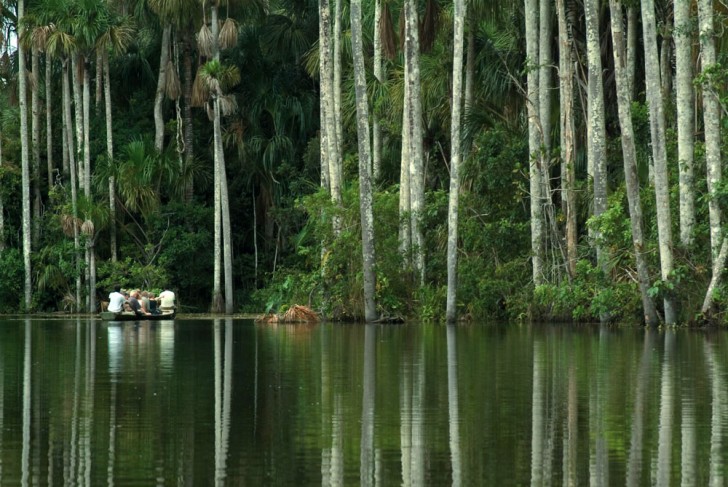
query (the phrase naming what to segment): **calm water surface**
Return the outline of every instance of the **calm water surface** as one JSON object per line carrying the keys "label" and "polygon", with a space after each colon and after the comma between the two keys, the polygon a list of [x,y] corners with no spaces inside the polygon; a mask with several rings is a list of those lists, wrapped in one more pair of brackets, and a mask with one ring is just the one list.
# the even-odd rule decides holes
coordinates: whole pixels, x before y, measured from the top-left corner
{"label": "calm water surface", "polygon": [[0,320],[0,485],[423,485],[725,485],[728,457],[728,334],[684,330],[660,332],[629,328],[472,324],[450,327],[443,325],[258,325],[246,320],[181,320],[153,323],[105,323],[94,320]]}

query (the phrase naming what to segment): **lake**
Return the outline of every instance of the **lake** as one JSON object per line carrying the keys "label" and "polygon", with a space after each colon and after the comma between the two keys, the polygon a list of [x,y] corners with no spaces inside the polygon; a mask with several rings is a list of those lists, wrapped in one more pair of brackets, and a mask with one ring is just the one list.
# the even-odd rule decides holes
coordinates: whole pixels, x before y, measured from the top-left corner
{"label": "lake", "polygon": [[670,330],[568,325],[471,324],[343,325],[259,325],[247,320],[178,319],[170,322],[106,323],[91,319],[0,319],[0,485],[8,485],[518,485],[725,485],[728,455],[728,335],[721,331]]}

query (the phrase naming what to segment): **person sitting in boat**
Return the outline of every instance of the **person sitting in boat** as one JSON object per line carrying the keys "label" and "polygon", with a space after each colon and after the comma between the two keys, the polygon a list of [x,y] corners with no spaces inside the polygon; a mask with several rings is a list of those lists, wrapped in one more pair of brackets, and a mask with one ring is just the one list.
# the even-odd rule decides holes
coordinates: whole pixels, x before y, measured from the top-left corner
{"label": "person sitting in boat", "polygon": [[122,312],[126,301],[125,296],[121,292],[121,288],[119,284],[114,284],[114,290],[109,295],[109,303],[107,308],[109,312],[118,313]]}
{"label": "person sitting in boat", "polygon": [[159,295],[160,305],[160,309],[163,313],[173,311],[175,308],[175,293],[170,290],[166,289]]}
{"label": "person sitting in boat", "polygon": [[142,291],[140,300],[142,312],[143,311],[147,314],[152,314],[151,310],[151,306],[149,297],[149,293],[146,291]]}
{"label": "person sitting in boat", "polygon": [[142,309],[142,306],[140,300],[141,296],[139,290],[134,290],[131,294],[129,299],[129,303],[131,307],[133,312],[138,315],[149,315],[150,313]]}
{"label": "person sitting in boat", "polygon": [[150,311],[152,315],[158,315],[162,313],[159,309],[159,303],[156,297],[156,296],[153,292],[149,292],[149,311]]}

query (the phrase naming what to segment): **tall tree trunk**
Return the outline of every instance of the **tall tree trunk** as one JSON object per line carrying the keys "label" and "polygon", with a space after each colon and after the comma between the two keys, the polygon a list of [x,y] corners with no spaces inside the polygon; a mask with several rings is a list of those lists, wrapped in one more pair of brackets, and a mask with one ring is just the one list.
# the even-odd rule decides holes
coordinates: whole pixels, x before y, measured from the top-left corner
{"label": "tall tree trunk", "polygon": [[40,70],[40,64],[39,60],[40,56],[38,49],[34,47],[31,50],[31,65],[33,81],[31,88],[31,124],[32,130],[31,134],[32,146],[31,152],[32,156],[32,173],[31,178],[33,185],[33,198],[32,213],[33,217],[32,232],[32,240],[37,247],[39,241],[40,229],[41,203],[40,174],[40,137],[41,131],[40,100],[39,92]]}
{"label": "tall tree trunk", "polygon": [[98,112],[102,99],[103,95],[103,59],[104,55],[103,55],[101,50],[96,50],[96,67],[97,67],[95,75],[96,75],[95,86],[95,110]]}
{"label": "tall tree trunk", "polygon": [[416,0],[405,0],[405,62],[408,66],[406,82],[409,90],[409,137],[411,226],[413,253],[413,262],[420,286],[424,284],[425,277],[424,236],[420,221],[423,215],[424,205],[424,161],[422,115],[422,104],[419,59],[420,55],[419,38],[419,24]]}
{"label": "tall tree trunk", "polygon": [[163,115],[163,104],[165,91],[166,77],[166,69],[169,59],[170,42],[171,32],[171,25],[165,25],[162,34],[162,39],[159,70],[154,105],[155,139],[155,148],[161,153],[164,147],[164,129],[165,127]]}
{"label": "tall tree trunk", "polygon": [[[87,57],[83,56],[83,116],[84,124],[83,128],[84,140],[83,160],[84,172],[84,194],[88,202],[91,201],[91,167],[90,144],[90,107],[91,103],[90,84],[90,64]],[[95,285],[95,259],[94,255],[95,249],[93,243],[93,233],[86,235],[86,274],[88,287],[87,292],[87,312],[95,313],[95,302],[96,298]]]}
{"label": "tall tree trunk", "polygon": [[[77,197],[78,199],[77,169],[74,145],[74,139],[73,120],[71,106],[71,99],[69,75],[74,76],[69,72],[69,59],[63,60],[63,78],[62,82],[64,115],[64,132],[66,139],[63,145],[68,147],[68,153],[71,185],[73,229],[74,239],[76,282],[75,297],[76,311],[80,310],[81,296],[81,279],[79,230],[77,222],[78,218],[78,212]],[[73,70],[73,62],[70,67]]]}
{"label": "tall tree trunk", "polygon": [[[373,40],[373,73],[378,84],[384,83],[384,66],[382,58],[382,39],[381,34],[382,0],[375,0],[375,10]],[[372,117],[372,173],[373,183],[379,181],[381,174],[382,131],[379,121],[379,117],[375,110]]]}
{"label": "tall tree trunk", "polygon": [[[32,295],[31,240],[30,162],[29,157],[28,122],[27,91],[25,49],[20,42],[18,48],[18,76],[20,123],[21,160],[22,174],[22,224],[24,269],[25,273],[24,290],[24,303],[26,311],[30,310]],[[24,0],[18,0],[17,8],[18,22],[18,37],[22,37],[24,29],[23,25],[24,17]]]}
{"label": "tall tree trunk", "polygon": [[[720,127],[720,104],[714,88],[708,82],[703,85],[703,110],[705,141],[705,154],[707,170],[707,179],[708,191],[711,196],[708,201],[713,270],[713,274],[723,271],[715,265],[721,243],[721,224],[722,216],[717,199],[713,197],[722,178],[720,144],[721,146]],[[699,31],[701,62],[701,72],[706,78],[710,78],[710,70],[715,68],[716,64],[715,31],[713,15],[713,0],[698,0]]]}
{"label": "tall tree trunk", "polygon": [[[184,131],[184,155],[185,165],[189,168],[194,162],[194,132],[192,112],[192,88],[194,77],[192,66],[193,60],[192,50],[189,42],[185,42],[183,51],[184,55],[184,79],[183,83],[184,99],[183,115]],[[191,202],[194,195],[194,180],[190,176],[185,192],[185,199],[188,203]]]}
{"label": "tall tree trunk", "polygon": [[622,24],[623,17],[622,12],[621,0],[610,0],[611,22],[616,87],[623,159],[633,244],[635,253],[639,287],[642,300],[645,323],[650,326],[657,326],[658,322],[657,313],[653,302],[648,292],[650,285],[650,281],[643,235],[642,209],[640,199],[633,126],[631,116],[631,102],[632,98],[629,89],[628,75],[625,56],[625,42]]}
{"label": "tall tree trunk", "polygon": [[46,117],[46,149],[47,167],[48,191],[54,186],[54,172],[53,149],[52,122],[52,70],[53,60],[47,52],[45,55],[45,95]]}
{"label": "tall tree trunk", "polygon": [[333,42],[333,56],[334,110],[334,116],[336,132],[336,142],[338,154],[343,154],[343,125],[341,111],[342,79],[342,53],[341,44],[342,40],[341,9],[341,2],[344,0],[332,0],[334,3],[334,19]]}
{"label": "tall tree trunk", "polygon": [[214,240],[213,250],[214,256],[213,292],[211,310],[214,313],[220,313],[223,309],[223,299],[221,285],[223,276],[222,261],[222,222],[221,199],[221,188],[220,183],[222,179],[220,173],[221,165],[219,159],[220,156],[219,151],[218,139],[220,120],[218,114],[218,104],[216,100],[214,102],[214,144],[213,148],[214,156]]}
{"label": "tall tree trunk", "polygon": [[219,104],[219,97],[215,98],[215,122],[214,126],[215,134],[215,160],[219,167],[218,173],[220,179],[219,183],[220,191],[220,210],[222,222],[223,265],[224,269],[225,301],[225,314],[233,314],[234,308],[233,271],[231,227],[228,188],[221,128],[221,110]]}
{"label": "tall tree trunk", "polygon": [[544,218],[542,205],[543,195],[543,182],[540,153],[541,147],[541,139],[539,121],[539,72],[536,64],[538,60],[539,49],[538,44],[538,0],[525,0],[525,20],[527,88],[527,103],[529,154],[529,182],[530,198],[531,232],[532,271],[534,285],[538,286],[544,284],[544,263],[545,257],[544,234]]}
{"label": "tall tree trunk", "polygon": [[[5,231],[4,206],[4,200],[2,194],[0,194],[0,254],[6,249]],[[0,128],[0,169],[3,165],[2,142],[2,131]],[[2,380],[0,378],[0,383]]]}
{"label": "tall tree trunk", "polygon": [[[467,116],[474,103],[475,83],[475,65],[476,51],[475,34],[477,27],[477,16],[472,8],[467,14],[467,44],[465,68],[464,108],[464,114]],[[465,157],[465,152],[468,150],[463,146],[464,152],[463,157]],[[467,9],[467,5],[464,7]]]}
{"label": "tall tree trunk", "polygon": [[631,5],[627,7],[627,25],[626,66],[627,86],[630,99],[634,96],[635,86],[636,59],[638,46],[637,45],[638,7],[635,5]]}
{"label": "tall tree trunk", "polygon": [[543,140],[542,161],[542,170],[544,174],[544,180],[545,190],[544,197],[550,197],[549,173],[551,141],[551,130],[552,82],[552,68],[551,39],[552,35],[551,12],[551,0],[540,0],[539,43],[539,113]]}
{"label": "tall tree trunk", "polygon": [[[673,269],[672,238],[669,183],[665,143],[665,123],[660,78],[660,70],[657,47],[657,37],[654,4],[654,0],[642,0],[641,5],[645,59],[646,94],[649,107],[650,117],[652,155],[654,163],[656,205],[662,282],[668,283]],[[668,291],[664,297],[664,318],[666,324],[671,325],[676,324],[677,314],[674,295]]]}
{"label": "tall tree trunk", "polygon": [[[410,269],[411,263],[412,239],[410,214],[411,208],[410,174],[409,167],[410,154],[409,105],[410,101],[409,96],[409,89],[406,82],[404,86],[402,126],[401,158],[400,165],[399,213],[399,249],[404,265],[404,269]],[[405,62],[404,71],[405,80],[406,79],[408,68]]]}
{"label": "tall tree trunk", "polygon": [[[588,61],[588,114],[587,137],[587,155],[589,163],[593,170],[593,198],[594,204],[593,213],[597,218],[605,212],[607,208],[606,133],[600,35],[599,16],[599,0],[586,0],[585,5],[587,57]],[[598,264],[606,274],[606,256],[604,247],[598,243],[596,247]],[[594,234],[595,241],[599,242],[599,234]]]}
{"label": "tall tree trunk", "polygon": [[370,135],[369,130],[369,114],[367,88],[363,46],[363,37],[361,19],[361,0],[352,0],[350,4],[351,34],[356,103],[359,164],[360,213],[362,238],[363,281],[365,321],[370,322],[376,320],[378,316],[375,302],[376,285],[374,232],[374,220],[372,204]]}
{"label": "tall tree trunk", "polygon": [[447,262],[447,282],[446,319],[449,324],[455,322],[457,317],[457,268],[458,214],[460,184],[459,175],[459,169],[462,155],[461,138],[461,112],[463,92],[464,33],[467,13],[465,0],[455,0],[454,5],[452,93],[453,97],[451,107],[451,154],[448,217]]}
{"label": "tall tree trunk", "polygon": [[572,44],[570,35],[571,29],[567,18],[564,0],[556,0],[558,20],[559,41],[560,115],[560,130],[562,189],[562,197],[566,218],[566,232],[567,264],[569,276],[573,278],[576,272],[577,250],[577,226],[575,184],[575,156],[574,89],[574,70]]}
{"label": "tall tree trunk", "polygon": [[[329,188],[332,200],[336,206],[342,206],[342,196],[341,192],[342,180],[341,159],[336,136],[336,126],[333,69],[330,9],[329,0],[319,0],[319,45],[320,67],[320,90],[325,109],[322,113],[322,124],[326,125],[325,133],[326,137],[328,159],[327,164],[329,171]],[[334,218],[333,224],[335,235],[339,234],[341,230],[339,218]]]}
{"label": "tall tree trunk", "polygon": [[[103,66],[102,70],[103,74],[103,85],[105,109],[107,152],[108,164],[117,167],[114,158],[113,135],[113,121],[111,101],[111,92],[110,75],[109,56],[107,52],[104,52],[102,59]],[[110,250],[112,262],[117,262],[118,255],[117,240],[116,206],[115,189],[115,180],[114,171],[111,171],[111,175],[108,182],[109,196],[109,207],[110,213],[109,217],[110,235]]]}
{"label": "tall tree trunk", "polygon": [[692,245],[695,221],[694,166],[694,100],[692,82],[692,37],[690,15],[690,0],[674,0],[674,38],[676,54],[676,95],[679,183],[680,193],[680,239],[683,246],[688,247]]}
{"label": "tall tree trunk", "polygon": [[82,77],[80,62],[80,56],[77,52],[72,55],[72,83],[74,103],[75,125],[75,159],[77,166],[78,185],[81,189],[85,189],[84,186],[85,179],[83,171],[84,170],[83,159],[84,161],[83,152],[83,129],[84,125],[83,116],[82,83]]}

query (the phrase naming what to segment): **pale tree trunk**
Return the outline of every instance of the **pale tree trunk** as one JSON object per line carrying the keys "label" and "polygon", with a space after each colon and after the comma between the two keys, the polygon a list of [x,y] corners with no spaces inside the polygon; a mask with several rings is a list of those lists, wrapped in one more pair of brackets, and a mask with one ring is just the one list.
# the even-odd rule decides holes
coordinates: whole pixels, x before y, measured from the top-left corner
{"label": "pale tree trunk", "polygon": [[[325,109],[323,113],[322,125],[326,126],[325,130],[328,160],[327,164],[329,171],[329,188],[332,200],[336,206],[342,207],[341,184],[342,180],[341,169],[341,159],[336,138],[336,125],[334,91],[333,69],[330,9],[329,0],[319,0],[319,45],[320,67],[320,90]],[[333,224],[334,232],[338,236],[341,230],[340,218],[334,218]]]}
{"label": "pale tree trunk", "polygon": [[577,250],[577,228],[575,184],[575,152],[574,93],[574,70],[572,46],[570,35],[570,27],[566,14],[564,0],[556,0],[559,36],[560,120],[560,130],[562,189],[562,199],[564,204],[566,219],[566,231],[567,265],[569,276],[573,278],[576,272]]}
{"label": "pale tree trunk", "polygon": [[342,155],[343,149],[343,125],[341,113],[342,77],[342,59],[341,44],[342,40],[341,9],[341,4],[342,0],[334,0],[334,19],[333,42],[333,57],[334,107],[334,115],[336,134],[337,153]]}
{"label": "pale tree trunk", "polygon": [[[68,136],[66,132],[68,127],[64,117],[63,121],[61,125],[62,155],[62,170],[64,181],[68,178],[70,169],[69,168],[69,149],[67,144]],[[65,117],[65,112],[66,111],[62,110],[63,115],[61,116]]]}
{"label": "pale tree trunk", "polygon": [[[105,109],[107,152],[108,164],[116,166],[114,159],[113,136],[113,121],[111,101],[111,93],[109,55],[105,52],[102,57],[103,69],[103,85]],[[117,242],[116,213],[115,182],[113,170],[108,182],[109,194],[109,207],[110,213],[109,217],[110,233],[110,249],[112,262],[117,262],[117,253],[118,255]]]}
{"label": "pale tree trunk", "polygon": [[77,172],[79,187],[84,190],[85,178],[83,172],[83,129],[84,125],[83,116],[82,86],[82,81],[79,63],[79,54],[75,53],[72,56],[72,83],[74,103],[75,125],[75,159],[77,166]]}
{"label": "pale tree trunk", "polygon": [[626,77],[628,91],[631,100],[634,95],[634,89],[636,65],[637,43],[638,8],[638,7],[634,5],[627,6],[627,23],[626,68]]}
{"label": "pale tree trunk", "polygon": [[454,4],[453,51],[453,63],[452,86],[453,97],[451,107],[451,146],[450,179],[448,213],[447,266],[447,282],[446,319],[449,324],[455,322],[457,317],[457,268],[458,214],[460,184],[459,171],[462,156],[461,137],[461,126],[463,89],[464,34],[467,11],[465,0],[455,0]]}
{"label": "pale tree trunk", "polygon": [[552,30],[551,21],[551,0],[540,0],[539,43],[539,112],[543,143],[543,149],[541,155],[542,161],[541,165],[544,178],[544,198],[550,198],[549,167],[551,143],[551,117],[550,117],[552,101],[551,87],[552,83],[552,66],[551,43]]}
{"label": "pale tree trunk", "polygon": [[677,130],[679,182],[680,194],[680,239],[683,246],[688,247],[692,245],[695,221],[694,194],[694,103],[692,80],[692,39],[690,15],[690,0],[674,0],[674,38],[676,54],[676,94]]}
{"label": "pale tree trunk", "polygon": [[362,237],[364,308],[365,319],[368,323],[377,319],[377,313],[375,297],[376,289],[374,230],[374,220],[372,204],[371,169],[370,137],[369,128],[369,114],[363,44],[363,37],[361,19],[361,0],[352,0],[350,4],[351,34],[356,103],[359,164],[360,213]]}
{"label": "pale tree trunk", "polygon": [[[27,84],[25,62],[25,50],[19,45],[18,52],[19,75],[18,75],[20,122],[21,163],[22,167],[22,224],[24,269],[25,273],[24,288],[24,302],[26,311],[30,310],[32,293],[31,256],[31,212],[30,189],[30,171],[28,129]],[[24,9],[23,0],[18,1],[18,15],[19,25],[22,18]],[[22,26],[17,35],[22,35]]]}
{"label": "pale tree trunk", "polygon": [[[404,88],[402,120],[402,132],[401,151],[400,174],[399,203],[399,250],[404,264],[404,268],[407,269],[411,266],[411,256],[412,240],[410,215],[411,211],[410,179],[409,164],[410,155],[409,128],[409,90],[406,82]],[[405,62],[404,73],[406,79],[408,70]]]}
{"label": "pale tree trunk", "polygon": [[[377,83],[383,83],[384,79],[384,67],[382,57],[381,22],[382,10],[382,0],[375,0],[375,10],[373,40],[373,72]],[[372,172],[373,182],[380,181],[381,173],[382,132],[378,116],[375,111],[372,118]]]}
{"label": "pale tree trunk", "polygon": [[216,154],[215,159],[220,166],[219,170],[220,182],[220,196],[222,227],[223,259],[225,294],[225,314],[232,314],[234,309],[233,270],[231,229],[228,188],[221,128],[221,111],[219,105],[219,98],[215,98],[215,115],[216,119],[215,124]]}
{"label": "pale tree trunk", "polygon": [[31,66],[34,82],[31,87],[31,125],[32,129],[31,133],[32,147],[31,151],[32,157],[33,202],[32,209],[33,221],[32,230],[32,239],[36,246],[39,240],[40,230],[41,197],[40,180],[40,140],[41,126],[39,86],[40,76],[40,64],[39,60],[40,56],[39,52],[36,48],[32,48],[31,53]]}
{"label": "pale tree trunk", "polygon": [[543,197],[543,190],[540,152],[541,146],[541,141],[539,121],[539,72],[536,65],[539,50],[538,43],[538,0],[525,0],[525,20],[527,88],[527,105],[529,152],[529,182],[530,198],[531,232],[532,271],[534,285],[538,286],[544,284],[544,262],[545,258],[544,237],[544,217],[541,204]]}
{"label": "pale tree trunk", "polygon": [[423,214],[424,206],[424,164],[421,91],[419,57],[419,23],[417,9],[415,0],[405,0],[405,62],[408,66],[406,82],[409,90],[409,140],[411,227],[414,266],[420,285],[424,284],[425,275],[424,236],[420,220]]}
{"label": "pale tree trunk", "polygon": [[[660,70],[657,49],[657,37],[654,4],[653,0],[642,0],[641,4],[645,58],[646,95],[649,107],[650,117],[652,153],[654,164],[656,205],[662,282],[668,283],[673,269],[672,238],[670,202],[670,193],[665,144],[665,123],[660,78]],[[664,315],[665,323],[669,325],[675,324],[677,311],[672,293],[668,291],[664,297]]]}
{"label": "pale tree trunk", "polygon": [[[67,59],[63,61],[63,78],[62,82],[64,115],[64,132],[66,139],[63,145],[68,147],[68,153],[71,185],[72,205],[72,216],[74,220],[73,230],[74,232],[74,239],[76,282],[75,296],[76,310],[78,311],[80,306],[81,292],[80,248],[79,229],[75,221],[78,217],[78,212],[77,197],[78,199],[77,169],[74,145],[73,126],[73,120],[71,106],[71,99],[69,75],[69,60]],[[70,68],[73,69],[73,63]]]}
{"label": "pale tree trunk", "polygon": [[48,189],[50,191],[54,184],[54,175],[53,148],[52,125],[52,60],[51,56],[46,53],[45,56],[45,94],[46,116],[46,147],[47,167]]}
{"label": "pale tree trunk", "polygon": [[611,24],[615,70],[615,78],[623,160],[632,234],[637,270],[637,276],[643,307],[644,316],[646,324],[650,326],[658,326],[658,319],[655,306],[648,292],[651,284],[648,269],[646,251],[644,244],[642,214],[634,137],[631,115],[631,97],[627,75],[625,52],[625,42],[622,24],[622,11],[621,0],[610,0]]}
{"label": "pale tree trunk", "polygon": [[[711,197],[708,201],[713,270],[714,274],[722,270],[715,265],[721,243],[721,224],[722,216],[718,202],[714,196],[722,176],[720,147],[721,143],[720,130],[720,105],[716,94],[708,82],[703,87],[703,109],[705,140],[705,154],[707,170],[707,179],[708,191]],[[715,35],[713,13],[713,0],[698,0],[699,33],[701,57],[701,73],[710,78],[709,72],[716,67]]]}
{"label": "pale tree trunk", "polygon": [[[605,212],[607,208],[606,133],[605,122],[604,96],[602,72],[601,49],[599,19],[599,0],[586,0],[584,5],[586,24],[586,46],[588,62],[588,113],[587,136],[587,155],[589,163],[593,170],[593,213],[597,218]],[[598,265],[606,272],[606,252],[602,245],[598,243],[596,247]],[[593,235],[595,240],[599,241],[599,235],[595,231]]]}
{"label": "pale tree trunk", "polygon": [[96,54],[96,65],[97,69],[95,75],[96,73],[95,86],[95,109],[98,113],[99,106],[101,103],[103,96],[103,68],[103,55],[101,51],[97,49]]}
{"label": "pale tree trunk", "polygon": [[214,313],[220,313],[223,309],[223,299],[221,287],[221,283],[223,274],[222,263],[222,244],[221,240],[222,234],[221,188],[220,186],[221,178],[220,171],[221,165],[219,159],[219,146],[217,141],[219,130],[218,130],[220,122],[218,114],[218,105],[215,100],[214,111],[215,111],[214,120],[214,144],[213,148],[214,156],[214,239],[213,251],[214,257],[213,292],[211,310]]}
{"label": "pale tree trunk", "polygon": [[171,25],[165,25],[162,34],[162,40],[160,58],[160,63],[154,105],[155,139],[155,148],[161,153],[164,147],[164,121],[162,107],[164,98],[166,78],[166,69],[169,58],[169,51],[171,32]]}
{"label": "pale tree trunk", "polygon": [[[27,88],[25,50],[20,42],[18,48],[18,74],[20,125],[21,160],[22,172],[22,217],[23,255],[25,276],[24,287],[24,303],[26,311],[30,310],[32,294],[31,253],[31,212],[30,189],[30,173],[28,125]],[[24,0],[19,0],[17,5],[18,23],[18,36],[22,37],[24,29],[22,25],[24,14]]]}
{"label": "pale tree trunk", "polygon": [[713,272],[709,285],[706,292],[701,310],[702,315],[706,318],[710,318],[712,311],[715,291],[719,286],[722,280],[723,269],[725,268],[726,260],[728,256],[728,239],[724,238],[718,255],[714,264],[714,268],[719,270],[717,272]]}

